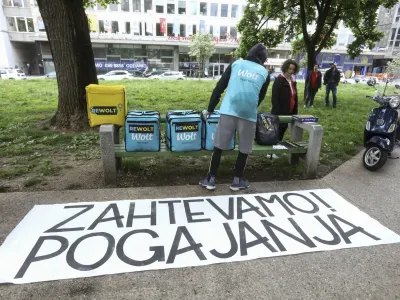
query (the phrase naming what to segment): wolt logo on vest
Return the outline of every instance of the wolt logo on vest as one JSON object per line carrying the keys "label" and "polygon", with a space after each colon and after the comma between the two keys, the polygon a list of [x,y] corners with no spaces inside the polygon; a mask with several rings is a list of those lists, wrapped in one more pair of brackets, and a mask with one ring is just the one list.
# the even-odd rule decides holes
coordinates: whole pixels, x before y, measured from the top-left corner
{"label": "wolt logo on vest", "polygon": [[103,115],[116,115],[118,114],[118,110],[116,106],[92,106],[90,109],[90,110],[92,114]]}
{"label": "wolt logo on vest", "polygon": [[250,71],[246,70],[239,69],[238,74],[239,77],[244,78],[250,79],[250,78],[254,80],[257,80],[259,75],[256,73],[248,72]]}

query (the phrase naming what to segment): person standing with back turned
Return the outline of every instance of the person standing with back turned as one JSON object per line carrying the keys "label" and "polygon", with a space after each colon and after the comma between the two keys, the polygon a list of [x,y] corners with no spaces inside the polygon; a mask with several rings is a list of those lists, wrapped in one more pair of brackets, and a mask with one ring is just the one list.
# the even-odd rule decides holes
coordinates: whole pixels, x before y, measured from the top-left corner
{"label": "person standing with back turned", "polygon": [[211,96],[208,108],[208,115],[212,113],[217,105],[223,92],[227,89],[226,93],[220,108],[220,119],[216,131],[214,142],[214,149],[211,159],[209,171],[206,177],[199,182],[200,186],[213,191],[216,187],[216,175],[220,162],[223,150],[227,150],[232,139],[237,131],[239,140],[239,153],[236,162],[233,181],[230,187],[231,190],[236,191],[249,188],[249,183],[243,179],[244,170],[246,165],[248,155],[252,150],[256,127],[258,108],[266,94],[270,79],[269,73],[264,66],[267,56],[267,50],[263,44],[258,43],[249,50],[247,57],[243,60],[237,60],[227,68],[218,82]]}

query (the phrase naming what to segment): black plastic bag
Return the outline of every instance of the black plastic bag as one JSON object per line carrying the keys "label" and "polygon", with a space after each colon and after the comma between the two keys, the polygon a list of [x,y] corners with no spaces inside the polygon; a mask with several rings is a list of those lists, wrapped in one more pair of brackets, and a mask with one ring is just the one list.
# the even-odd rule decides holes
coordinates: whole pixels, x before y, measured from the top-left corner
{"label": "black plastic bag", "polygon": [[257,144],[264,145],[274,145],[278,144],[279,140],[279,116],[268,113],[258,113],[257,118],[256,131],[256,135],[255,137]]}

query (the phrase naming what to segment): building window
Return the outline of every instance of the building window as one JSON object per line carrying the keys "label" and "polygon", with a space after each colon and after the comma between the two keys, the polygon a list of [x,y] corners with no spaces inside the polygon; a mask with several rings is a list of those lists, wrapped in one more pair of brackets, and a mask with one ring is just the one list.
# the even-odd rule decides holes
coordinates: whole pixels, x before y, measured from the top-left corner
{"label": "building window", "polygon": [[160,50],[158,46],[148,46],[147,53],[148,59],[155,60],[159,60],[160,58]]}
{"label": "building window", "polygon": [[207,16],[207,3],[205,2],[200,2],[200,15]]}
{"label": "building window", "polygon": [[118,4],[111,4],[109,5],[110,11],[118,11]]}
{"label": "building window", "polygon": [[172,23],[168,23],[167,26],[167,35],[169,36],[173,36],[173,25]]}
{"label": "building window", "polygon": [[104,10],[107,9],[100,4],[97,4],[97,10]]}
{"label": "building window", "polygon": [[219,55],[218,53],[215,53],[210,57],[209,62],[212,63],[219,63]]}
{"label": "building window", "polygon": [[133,45],[129,45],[121,44],[120,47],[121,55],[121,59],[133,59],[134,57],[134,52]]}
{"label": "building window", "polygon": [[212,36],[213,34],[213,25],[210,25],[210,30],[209,32]]}
{"label": "building window", "polygon": [[391,40],[394,40],[396,33],[396,28],[394,28],[393,27],[392,32]]}
{"label": "building window", "polygon": [[180,24],[180,36],[182,37],[186,37],[186,25],[184,24]]}
{"label": "building window", "polygon": [[396,19],[396,24],[400,19],[400,8],[399,6],[397,13],[395,21]]}
{"label": "building window", "polygon": [[218,16],[218,4],[216,3],[211,3],[210,6],[210,16],[216,16],[214,17]]}
{"label": "building window", "polygon": [[3,0],[3,6],[9,7],[13,6],[12,1],[13,0]]}
{"label": "building window", "polygon": [[395,47],[399,47],[400,45],[400,29],[397,34],[397,37],[395,43]]}
{"label": "building window", "polygon": [[13,0],[13,6],[16,7],[23,7],[23,1],[21,0]]}
{"label": "building window", "polygon": [[233,26],[231,26],[230,29],[230,37],[235,38],[236,40],[237,36],[237,31],[235,27]]}
{"label": "building window", "polygon": [[178,4],[178,13],[181,14],[186,14],[186,1],[179,1]]}
{"label": "building window", "polygon": [[134,35],[142,35],[142,31],[141,22],[135,21],[133,21],[133,25],[132,32]]}
{"label": "building window", "polygon": [[350,34],[348,38],[348,40],[347,44],[349,44],[353,43],[354,39],[354,35],[352,34]]}
{"label": "building window", "polygon": [[220,26],[220,39],[226,39],[227,37],[227,26]]}
{"label": "building window", "polygon": [[337,36],[338,45],[341,46],[345,46],[347,39],[348,41],[348,35],[347,37],[346,31],[339,31],[338,38]]}
{"label": "building window", "polygon": [[99,32],[105,32],[104,23],[104,21],[103,20],[99,20]]}
{"label": "building window", "polygon": [[197,30],[197,26],[195,25],[193,25],[193,35],[195,35],[197,31],[196,28]]}
{"label": "building window", "polygon": [[104,44],[99,44],[93,43],[92,45],[94,57],[97,58],[106,58],[106,49]]}
{"label": "building window", "polygon": [[38,16],[37,18],[37,22],[38,30],[41,32],[45,32],[45,26],[44,24],[41,16]]}
{"label": "building window", "polygon": [[134,48],[135,57],[137,58],[144,59],[147,61],[147,49],[145,45],[135,45]]}
{"label": "building window", "polygon": [[150,10],[151,12],[152,8],[152,0],[144,0],[144,11],[147,12]]}
{"label": "building window", "polygon": [[16,23],[15,22],[15,18],[13,17],[7,17],[6,20],[7,18],[8,31],[17,31]]}
{"label": "building window", "polygon": [[28,32],[35,32],[33,20],[33,18],[27,18],[27,22]]}
{"label": "building window", "polygon": [[190,14],[193,15],[197,15],[197,3],[194,1],[190,1]]}
{"label": "building window", "polygon": [[131,26],[130,22],[126,22],[125,25],[125,32],[128,34],[132,33],[131,32]]}
{"label": "building window", "polygon": [[141,12],[141,0],[133,0],[133,12]]}
{"label": "building window", "polygon": [[[107,55],[114,56],[120,56],[121,54],[120,49],[120,45],[118,44],[108,44],[107,47]],[[110,58],[112,59],[108,58],[109,61],[115,61],[116,58]]]}
{"label": "building window", "polygon": [[153,23],[149,22],[145,22],[145,35],[148,36],[153,36]]}
{"label": "building window", "polygon": [[112,21],[111,23],[112,33],[116,33],[119,32],[119,26],[118,21]]}
{"label": "building window", "polygon": [[162,0],[155,0],[156,12],[157,13],[164,13],[164,1]]}
{"label": "building window", "polygon": [[237,16],[238,9],[238,5],[232,5],[231,10],[231,16],[232,18],[236,18]]}
{"label": "building window", "polygon": [[228,17],[228,4],[221,4],[221,17]]}
{"label": "building window", "polygon": [[156,36],[164,36],[164,33],[161,33],[160,23],[156,23]]}
{"label": "building window", "polygon": [[175,4],[169,3],[167,3],[167,13],[170,14],[175,14]]}
{"label": "building window", "polygon": [[127,12],[129,12],[129,2],[131,1],[127,0],[121,0],[121,10]]}
{"label": "building window", "polygon": [[26,21],[25,23],[25,18],[19,17],[16,18],[16,20],[19,33],[20,32],[27,32]]}

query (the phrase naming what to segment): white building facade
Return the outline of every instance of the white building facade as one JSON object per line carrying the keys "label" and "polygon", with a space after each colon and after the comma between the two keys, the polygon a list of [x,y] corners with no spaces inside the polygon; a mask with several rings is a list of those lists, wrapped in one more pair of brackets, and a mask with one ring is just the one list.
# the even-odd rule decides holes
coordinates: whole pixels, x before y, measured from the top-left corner
{"label": "white building facade", "polygon": [[[232,53],[238,46],[241,37],[236,28],[238,23],[244,12],[246,0],[120,0],[120,4],[112,4],[105,8],[98,5],[91,9],[86,9],[90,25],[92,44],[98,73],[104,73],[113,69],[137,70],[166,68],[183,71],[190,76],[199,66],[195,59],[188,55],[189,37],[197,33],[209,33],[213,35],[216,50],[209,62],[209,74],[219,76],[233,60]],[[1,0],[3,5],[0,14],[0,54],[0,67],[18,67],[33,74],[53,72],[54,67],[44,26],[35,0]],[[346,45],[352,42],[352,33],[341,25],[337,32],[337,43],[331,50],[326,50],[318,56],[318,62],[324,66],[335,60],[341,67],[352,68],[357,67],[365,73],[372,66],[374,57],[379,57],[383,53],[367,51],[353,61],[346,54]],[[269,49],[270,65],[280,66],[282,60],[292,56],[290,43],[283,42],[273,49]],[[265,25],[271,27],[277,26],[277,22],[271,21]]]}

